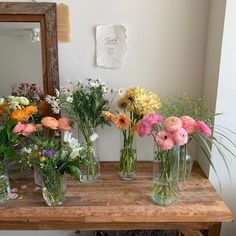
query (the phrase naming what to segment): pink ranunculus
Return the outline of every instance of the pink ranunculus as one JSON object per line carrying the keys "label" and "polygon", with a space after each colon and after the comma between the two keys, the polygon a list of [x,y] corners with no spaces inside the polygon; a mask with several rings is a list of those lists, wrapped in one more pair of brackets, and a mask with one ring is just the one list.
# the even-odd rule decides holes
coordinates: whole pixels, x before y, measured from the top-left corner
{"label": "pink ranunculus", "polygon": [[157,135],[155,139],[157,143],[161,150],[168,150],[173,148],[175,144],[174,141],[169,133],[165,131],[160,131]]}
{"label": "pink ranunculus", "polygon": [[36,125],[29,123],[31,124],[26,124],[24,129],[22,131],[22,135],[27,137],[31,135],[31,134],[37,130],[35,126]]}
{"label": "pink ranunculus", "polygon": [[172,117],[167,118],[164,123],[164,129],[168,131],[169,132],[174,132],[181,128],[182,128],[182,120],[181,122],[180,118],[172,116]]}
{"label": "pink ranunculus", "polygon": [[163,116],[155,114],[156,113],[152,113],[150,114],[149,114],[143,117],[142,121],[145,122],[146,122],[152,125],[158,124],[162,122],[163,120]]}
{"label": "pink ranunculus", "polygon": [[173,133],[173,138],[175,142],[175,144],[179,145],[183,145],[187,143],[188,141],[188,135],[187,131],[183,128],[180,128],[180,129]]}
{"label": "pink ranunculus", "polygon": [[197,121],[197,126],[200,132],[206,136],[208,137],[212,135],[212,131],[204,121]]}
{"label": "pink ranunculus", "polygon": [[152,125],[148,124],[150,123],[144,122],[141,120],[142,121],[138,122],[137,127],[137,134],[141,137],[147,136],[151,134],[152,132]]}
{"label": "pink ranunculus", "polygon": [[19,121],[13,129],[12,132],[15,133],[21,133],[24,128],[25,128],[25,124],[23,124],[20,122]]}
{"label": "pink ranunculus", "polygon": [[182,128],[184,128],[188,133],[189,134],[190,134],[196,131],[197,127],[197,125],[196,121],[192,118],[188,116],[183,116],[180,118],[182,122]]}

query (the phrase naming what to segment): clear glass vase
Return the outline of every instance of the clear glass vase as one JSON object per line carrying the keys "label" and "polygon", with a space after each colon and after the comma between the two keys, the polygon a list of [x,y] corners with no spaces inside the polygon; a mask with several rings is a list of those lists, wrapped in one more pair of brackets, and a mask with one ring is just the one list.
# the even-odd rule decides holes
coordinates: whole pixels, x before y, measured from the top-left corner
{"label": "clear glass vase", "polygon": [[131,180],[136,178],[136,166],[137,158],[136,143],[136,139],[134,135],[130,132],[128,130],[126,131],[122,131],[121,136],[121,143],[120,156],[120,160],[119,169],[120,167],[119,174],[121,178],[122,179],[127,180]]}
{"label": "clear glass vase", "polygon": [[36,185],[41,187],[42,186],[42,182],[41,169],[38,165],[34,165],[33,169],[34,167],[34,180]]}
{"label": "clear glass vase", "polygon": [[11,195],[9,180],[8,176],[6,172],[5,162],[2,160],[0,160],[0,204],[1,204],[10,199],[10,193]]}
{"label": "clear glass vase", "polygon": [[55,174],[45,175],[47,174],[42,174],[42,186],[43,196],[48,206],[55,206],[62,205],[65,199],[66,189],[66,178],[65,174],[63,175],[57,174],[53,173]]}
{"label": "clear glass vase", "polygon": [[[82,173],[80,176],[80,181],[84,183],[91,183],[95,182],[99,179],[100,175],[100,164],[99,160],[98,139],[97,137],[96,140],[91,141],[91,139],[90,138],[86,138],[86,140],[84,136],[82,137],[80,137],[80,142],[85,144],[86,152],[84,159],[85,162],[84,163],[80,165],[80,168]],[[89,137],[93,136],[91,135],[96,135],[96,133],[93,128],[89,133]]]}
{"label": "clear glass vase", "polygon": [[178,185],[179,163],[179,146],[175,146],[171,149],[165,151],[157,149],[155,152],[155,155],[153,165],[153,177],[152,198],[153,202],[159,205],[166,206],[167,206],[173,203],[177,200],[178,194]]}
{"label": "clear glass vase", "polygon": [[183,190],[185,186],[186,182],[186,181],[190,175],[192,169],[193,163],[193,159],[191,155],[189,153],[187,146],[187,144],[180,146],[179,163],[179,181],[178,186],[179,184],[179,190]]}

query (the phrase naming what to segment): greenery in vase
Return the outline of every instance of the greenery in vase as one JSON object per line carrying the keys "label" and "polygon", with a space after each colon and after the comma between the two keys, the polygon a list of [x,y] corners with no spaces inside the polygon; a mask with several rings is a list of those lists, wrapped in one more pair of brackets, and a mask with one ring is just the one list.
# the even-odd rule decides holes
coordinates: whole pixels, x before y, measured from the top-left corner
{"label": "greenery in vase", "polygon": [[153,112],[160,108],[161,105],[159,97],[155,93],[145,91],[143,88],[136,87],[130,88],[126,90],[124,95],[117,101],[118,106],[123,112],[116,111],[114,114],[107,111],[103,111],[103,115],[104,119],[114,125],[122,131],[123,137],[123,147],[121,148],[120,167],[120,171],[122,175],[126,175],[128,176],[134,172],[136,168],[136,150],[134,150],[134,137],[136,134],[136,130],[138,123],[142,118],[145,115]]}
{"label": "greenery in vase", "polygon": [[96,135],[95,130],[98,126],[103,126],[109,123],[102,117],[102,111],[109,109],[110,105],[108,98],[109,94],[112,94],[113,90],[107,87],[104,82],[102,82],[99,80],[88,79],[87,83],[77,82],[79,83],[75,86],[71,83],[56,92],[56,97],[51,96],[47,96],[46,100],[52,107],[54,113],[58,114],[61,110],[65,112],[70,118],[73,122],[77,123],[79,130],[82,134],[84,139],[84,144],[87,148],[86,155],[84,156],[87,167],[83,167],[87,170],[85,171],[85,175],[89,176],[91,175],[95,177],[97,173],[96,169],[95,152],[93,145],[94,142],[98,136]]}
{"label": "greenery in vase", "polygon": [[155,156],[155,160],[156,164],[153,165],[155,169],[155,165],[159,165],[158,168],[159,170],[158,177],[154,178],[154,182],[152,192],[152,199],[157,202],[161,205],[168,205],[176,201],[178,194],[178,183],[177,185],[178,179],[178,173],[175,173],[179,170],[177,169],[178,161],[178,152],[177,154],[174,146],[172,149],[164,150],[160,150],[156,151]]}

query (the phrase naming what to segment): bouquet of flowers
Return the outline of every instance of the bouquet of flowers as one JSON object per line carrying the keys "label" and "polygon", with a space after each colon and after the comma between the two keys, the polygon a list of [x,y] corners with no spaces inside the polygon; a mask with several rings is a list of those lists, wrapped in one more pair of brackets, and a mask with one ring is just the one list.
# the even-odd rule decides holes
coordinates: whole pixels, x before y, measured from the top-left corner
{"label": "bouquet of flowers", "polygon": [[[226,127],[214,125],[214,117],[221,114],[219,113],[215,114],[207,103],[200,97],[195,97],[184,93],[171,96],[164,100],[163,103],[164,104],[160,111],[164,116],[174,115],[180,117],[185,117],[182,122],[186,123],[186,126],[190,127],[189,132],[189,142],[193,140],[199,145],[204,155],[205,155],[213,169],[219,181],[217,172],[215,167],[211,159],[211,149],[213,145],[223,159],[226,167],[228,171],[229,177],[231,178],[227,160],[228,156],[236,157],[235,152],[232,148],[236,148],[236,146],[232,140],[232,136],[236,135],[233,131]],[[186,152],[187,146],[185,145],[182,149],[182,154],[179,158],[183,160],[182,171],[183,180],[185,179],[186,171],[186,156]],[[200,131],[202,132],[196,132],[196,130]],[[219,182],[219,186],[221,186],[220,181]],[[214,127],[214,133],[212,131]]]}
{"label": "bouquet of flowers", "polygon": [[[79,144],[78,140],[72,137],[72,133],[67,132],[70,130],[69,119],[65,117],[58,119],[51,117],[44,117],[39,124],[30,123],[26,124],[19,121],[12,131],[12,132],[29,138],[30,144],[24,149],[28,154],[28,161],[30,165],[38,165],[41,170],[43,193],[44,198],[49,206],[53,206],[62,204],[64,200],[66,191],[65,186],[65,173],[70,174],[74,180],[77,180],[81,174],[80,167],[84,153],[83,147]],[[62,145],[61,145],[59,132],[64,132],[64,140]],[[26,126],[31,127],[25,133]]]}
{"label": "bouquet of flowers", "polygon": [[83,138],[82,142],[85,144],[87,152],[86,164],[83,168],[83,173],[80,180],[83,182],[87,182],[94,181],[100,176],[100,170],[98,157],[95,151],[94,143],[98,136],[96,133],[96,128],[101,125],[102,126],[108,124],[106,120],[101,116],[103,110],[109,110],[110,104],[107,97],[109,91],[112,91],[104,83],[99,80],[88,79],[86,83],[79,82],[75,87],[71,82],[66,87],[62,87],[60,91],[56,91],[56,96],[47,96],[46,100],[52,107],[53,113],[58,114],[62,109],[73,122],[77,123],[79,131],[82,133]]}
{"label": "bouquet of flowers", "polygon": [[107,111],[103,111],[103,116],[105,120],[113,124],[122,131],[122,138],[123,136],[122,146],[120,154],[120,177],[127,180],[132,179],[136,177],[136,150],[134,147],[134,142],[137,125],[139,120],[145,115],[151,113],[160,108],[161,105],[159,97],[155,94],[151,92],[146,92],[143,88],[135,87],[126,90],[125,94],[118,101],[118,107],[124,112],[117,112],[113,114]]}

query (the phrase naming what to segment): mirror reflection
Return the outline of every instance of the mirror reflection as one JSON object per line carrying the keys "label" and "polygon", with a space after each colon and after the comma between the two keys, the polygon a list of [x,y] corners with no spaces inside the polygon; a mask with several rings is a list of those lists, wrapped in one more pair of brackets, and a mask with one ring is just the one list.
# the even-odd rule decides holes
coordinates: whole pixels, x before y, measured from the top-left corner
{"label": "mirror reflection", "polygon": [[41,50],[40,33],[40,23],[31,22],[27,23],[19,22],[0,22],[0,51],[1,55],[0,60],[0,97],[8,96],[12,94],[12,90],[17,96],[19,86],[21,83],[26,84],[36,84],[39,88],[43,90],[42,60]]}

